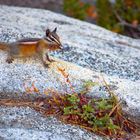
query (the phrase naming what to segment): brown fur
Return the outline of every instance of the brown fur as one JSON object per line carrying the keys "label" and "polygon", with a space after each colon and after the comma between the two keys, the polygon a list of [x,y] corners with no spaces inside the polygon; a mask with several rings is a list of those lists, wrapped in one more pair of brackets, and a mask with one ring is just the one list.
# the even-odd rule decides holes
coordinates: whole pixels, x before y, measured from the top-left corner
{"label": "brown fur", "polygon": [[36,45],[34,44],[28,44],[24,45],[20,45],[20,51],[19,55],[22,56],[26,56],[24,57],[28,56],[31,56],[36,54],[37,53],[36,50]]}

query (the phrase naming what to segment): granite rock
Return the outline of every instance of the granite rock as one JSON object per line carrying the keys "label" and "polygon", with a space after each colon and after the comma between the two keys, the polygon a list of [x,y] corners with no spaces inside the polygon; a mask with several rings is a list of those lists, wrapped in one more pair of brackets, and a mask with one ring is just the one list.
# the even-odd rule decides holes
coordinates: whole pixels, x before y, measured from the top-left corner
{"label": "granite rock", "polygon": [[40,114],[29,108],[19,107],[21,108],[13,107],[13,108],[1,106],[0,109],[0,117],[1,115],[0,124],[0,139],[4,139],[17,140],[26,140],[30,139],[35,140],[79,140],[94,140],[92,139],[98,140],[102,140],[102,138],[86,131],[77,127],[69,125],[63,124],[59,121],[54,118],[50,117],[46,118]]}

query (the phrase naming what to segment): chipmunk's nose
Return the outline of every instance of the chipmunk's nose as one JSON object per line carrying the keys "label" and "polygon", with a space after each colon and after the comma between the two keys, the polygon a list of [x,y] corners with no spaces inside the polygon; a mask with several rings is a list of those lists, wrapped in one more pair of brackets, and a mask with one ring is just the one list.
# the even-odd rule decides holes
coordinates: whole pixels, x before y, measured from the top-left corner
{"label": "chipmunk's nose", "polygon": [[62,49],[63,47],[61,43],[60,44],[59,48]]}
{"label": "chipmunk's nose", "polygon": [[62,49],[63,47],[60,41],[58,41],[59,48]]}

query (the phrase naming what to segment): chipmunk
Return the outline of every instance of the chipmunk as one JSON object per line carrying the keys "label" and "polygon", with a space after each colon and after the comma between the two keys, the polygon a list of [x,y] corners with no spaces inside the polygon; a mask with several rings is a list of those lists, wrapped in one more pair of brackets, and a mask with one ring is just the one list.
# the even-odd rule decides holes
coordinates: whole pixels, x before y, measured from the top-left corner
{"label": "chipmunk", "polygon": [[[51,62],[55,60],[50,59],[48,53],[48,52],[53,51],[60,49],[62,49],[61,46],[62,46],[60,41],[59,37],[56,32],[57,30],[57,28],[56,28],[51,32],[48,28],[46,31],[46,36],[43,38],[30,38],[19,40],[15,42],[10,43],[6,43],[0,42],[0,49],[5,50],[3,51],[8,51],[8,56],[6,62],[11,63],[14,59],[15,58],[22,57],[26,57],[35,55],[39,55],[44,65],[44,66],[48,66],[49,64]],[[47,62],[46,64],[46,59],[49,62],[48,64]]]}

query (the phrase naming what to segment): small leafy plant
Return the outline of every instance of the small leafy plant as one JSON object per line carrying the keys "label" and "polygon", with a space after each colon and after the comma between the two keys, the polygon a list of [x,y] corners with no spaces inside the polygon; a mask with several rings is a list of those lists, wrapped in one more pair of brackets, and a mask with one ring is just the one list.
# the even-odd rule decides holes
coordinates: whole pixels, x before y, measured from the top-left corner
{"label": "small leafy plant", "polygon": [[66,14],[73,17],[77,18],[81,20],[84,20],[85,19],[87,15],[86,10],[88,9],[89,5],[90,4],[84,3],[83,3],[79,0],[64,0],[64,8],[63,9]]}
{"label": "small leafy plant", "polygon": [[[63,111],[62,109],[62,114],[61,119],[66,122],[70,122],[71,123],[80,125],[82,127],[89,129],[89,130],[105,136],[108,135],[112,136],[119,135],[121,128],[120,126],[115,119],[118,119],[116,118],[115,118],[117,114],[114,112],[110,115],[109,116],[110,111],[114,108],[113,101],[112,99],[95,99],[97,100],[88,97],[85,95],[78,94],[80,95],[76,96],[78,95],[69,95],[69,98],[67,95],[66,98],[67,104],[65,105]],[[73,98],[76,99],[75,102],[73,102]],[[68,100],[71,98],[72,100]]]}

